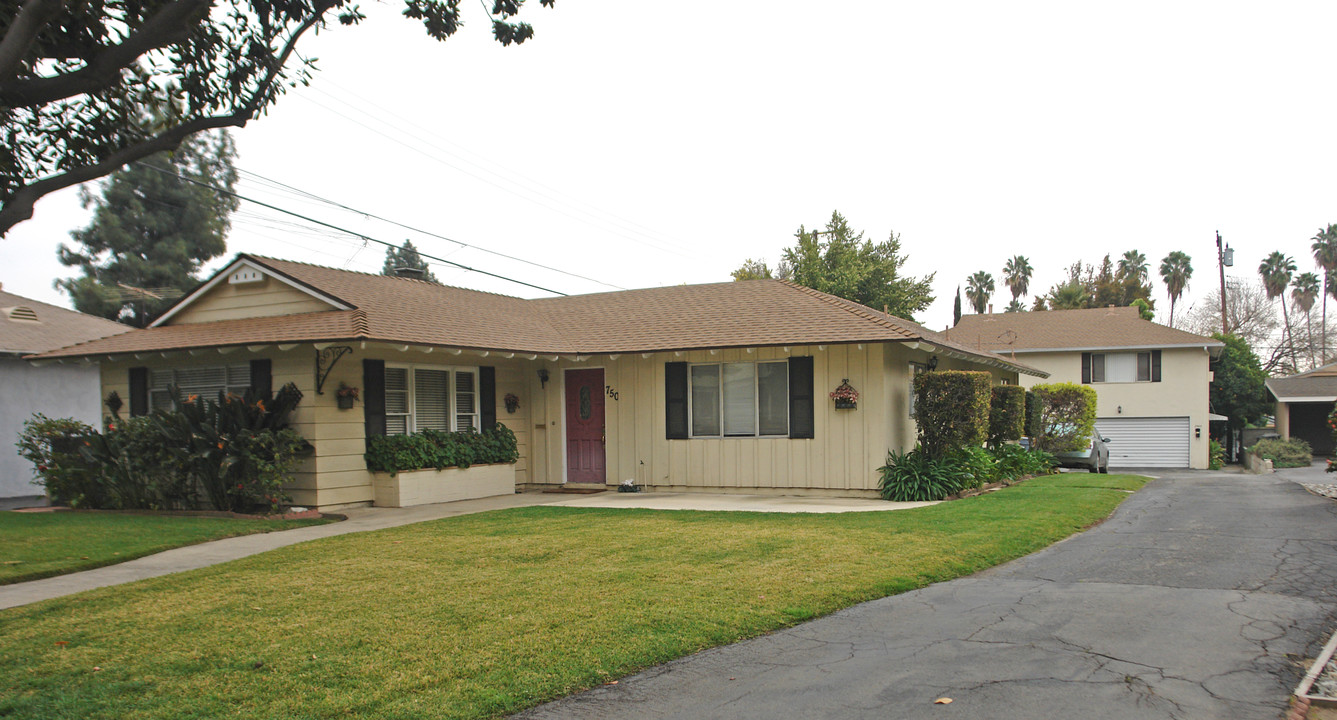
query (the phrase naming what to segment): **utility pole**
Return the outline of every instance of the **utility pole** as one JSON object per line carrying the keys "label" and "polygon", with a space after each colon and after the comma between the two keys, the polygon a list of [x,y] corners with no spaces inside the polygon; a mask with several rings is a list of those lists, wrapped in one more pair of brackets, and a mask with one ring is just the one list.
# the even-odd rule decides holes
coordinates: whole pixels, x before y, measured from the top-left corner
{"label": "utility pole", "polygon": [[1216,231],[1216,241],[1218,252],[1218,265],[1220,277],[1221,315],[1222,335],[1227,334],[1227,313],[1226,286],[1224,272],[1224,267],[1233,265],[1233,250],[1228,245],[1223,243],[1220,233]]}

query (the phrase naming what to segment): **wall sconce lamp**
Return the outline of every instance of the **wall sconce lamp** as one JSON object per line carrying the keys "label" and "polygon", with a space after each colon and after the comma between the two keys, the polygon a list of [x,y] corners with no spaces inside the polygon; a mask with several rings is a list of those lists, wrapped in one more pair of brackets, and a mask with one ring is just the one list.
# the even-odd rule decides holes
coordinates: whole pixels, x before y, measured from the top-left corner
{"label": "wall sconce lamp", "polygon": [[927,370],[932,371],[938,367],[939,361],[936,355],[931,357],[927,362]]}
{"label": "wall sconce lamp", "polygon": [[538,379],[539,377],[541,383],[541,387],[546,388],[546,384],[549,379],[549,371],[545,368],[541,368],[537,370]]}
{"label": "wall sconce lamp", "polygon": [[1120,405],[1118,406],[1117,407],[1117,414],[1122,414],[1122,406]]}

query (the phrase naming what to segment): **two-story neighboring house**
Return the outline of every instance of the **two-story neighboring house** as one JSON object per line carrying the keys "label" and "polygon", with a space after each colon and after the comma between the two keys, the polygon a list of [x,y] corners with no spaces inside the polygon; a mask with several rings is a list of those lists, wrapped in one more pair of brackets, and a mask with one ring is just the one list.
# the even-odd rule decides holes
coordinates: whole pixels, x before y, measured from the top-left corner
{"label": "two-story neighboring house", "polygon": [[1097,430],[1110,440],[1110,466],[1118,467],[1206,468],[1208,461],[1209,385],[1211,380],[1210,359],[1224,347],[1219,341],[1141,319],[1136,307],[1112,307],[1095,309],[967,315],[947,333],[951,339],[972,348],[993,351],[1051,374],[1047,380],[1023,375],[1019,381],[1028,387],[1041,383],[1069,382],[1090,385],[1098,394]]}

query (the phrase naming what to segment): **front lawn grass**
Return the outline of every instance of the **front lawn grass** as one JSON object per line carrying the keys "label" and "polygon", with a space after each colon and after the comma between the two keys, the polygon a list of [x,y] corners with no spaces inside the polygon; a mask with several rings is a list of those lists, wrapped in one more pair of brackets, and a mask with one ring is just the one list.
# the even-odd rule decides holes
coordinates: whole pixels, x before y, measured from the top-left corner
{"label": "front lawn grass", "polygon": [[527,507],[312,541],[210,568],[0,611],[0,716],[8,718],[165,718],[264,717],[486,718],[511,713],[699,650],[771,631],[854,604],[954,578],[1033,552],[1105,518],[1145,477],[1048,476],[985,495],[914,510],[818,515]]}
{"label": "front lawn grass", "polygon": [[0,512],[0,586],[111,565],[177,547],[234,536],[288,529],[327,521],[322,519],[302,520],[268,520],[81,512],[58,512],[34,513]]}

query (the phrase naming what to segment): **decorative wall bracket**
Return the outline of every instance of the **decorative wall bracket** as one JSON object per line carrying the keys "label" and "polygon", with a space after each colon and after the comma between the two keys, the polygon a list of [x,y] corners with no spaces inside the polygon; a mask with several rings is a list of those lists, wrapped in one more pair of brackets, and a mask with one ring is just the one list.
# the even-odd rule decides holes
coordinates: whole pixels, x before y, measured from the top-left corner
{"label": "decorative wall bracket", "polygon": [[352,348],[348,346],[330,346],[316,351],[316,391],[318,395],[323,394],[323,386],[333,368],[342,357],[353,352]]}

